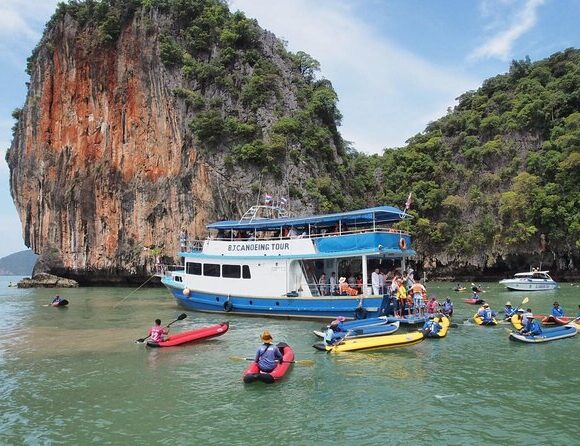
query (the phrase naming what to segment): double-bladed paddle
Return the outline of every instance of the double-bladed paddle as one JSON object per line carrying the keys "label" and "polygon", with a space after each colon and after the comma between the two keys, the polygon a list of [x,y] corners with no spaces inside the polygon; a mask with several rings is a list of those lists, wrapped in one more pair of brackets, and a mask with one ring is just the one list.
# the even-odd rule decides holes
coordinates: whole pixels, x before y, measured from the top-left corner
{"label": "double-bladed paddle", "polygon": [[[178,318],[168,324],[167,327],[171,326],[174,323],[178,321],[184,320],[187,316],[187,314],[183,313],[179,315]],[[135,342],[138,343],[142,343],[152,335],[149,335],[144,338],[137,339]]]}
{"label": "double-bladed paddle", "polygon": [[[311,366],[315,364],[313,360],[297,360],[287,361],[283,360],[280,362],[285,363],[289,363],[307,366]],[[254,358],[246,358],[238,356],[230,356],[229,359],[233,361],[253,361],[256,359]]]}

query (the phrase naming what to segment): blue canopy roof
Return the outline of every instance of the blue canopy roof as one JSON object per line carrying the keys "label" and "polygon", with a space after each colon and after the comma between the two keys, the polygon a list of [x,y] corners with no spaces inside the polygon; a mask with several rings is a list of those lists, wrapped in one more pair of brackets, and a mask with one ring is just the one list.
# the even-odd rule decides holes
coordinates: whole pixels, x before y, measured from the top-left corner
{"label": "blue canopy roof", "polygon": [[309,225],[321,227],[331,227],[338,224],[339,220],[344,225],[369,225],[373,224],[373,219],[376,224],[395,222],[400,221],[411,216],[403,211],[397,208],[389,206],[379,206],[365,209],[347,212],[307,217],[281,218],[270,219],[266,218],[259,218],[252,221],[243,220],[241,221],[223,221],[217,222],[207,225],[208,229],[229,230],[277,230],[283,227],[295,226],[296,227],[304,227]]}

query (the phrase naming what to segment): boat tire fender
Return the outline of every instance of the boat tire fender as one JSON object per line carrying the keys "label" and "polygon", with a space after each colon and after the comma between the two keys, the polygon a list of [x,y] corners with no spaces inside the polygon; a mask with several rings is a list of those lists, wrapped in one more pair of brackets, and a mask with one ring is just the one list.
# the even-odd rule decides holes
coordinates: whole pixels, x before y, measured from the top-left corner
{"label": "boat tire fender", "polygon": [[232,301],[228,300],[226,301],[225,301],[223,306],[224,310],[224,311],[228,312],[232,311],[233,307]]}
{"label": "boat tire fender", "polygon": [[354,312],[354,317],[356,320],[365,319],[367,318],[368,312],[364,307],[358,307]]}

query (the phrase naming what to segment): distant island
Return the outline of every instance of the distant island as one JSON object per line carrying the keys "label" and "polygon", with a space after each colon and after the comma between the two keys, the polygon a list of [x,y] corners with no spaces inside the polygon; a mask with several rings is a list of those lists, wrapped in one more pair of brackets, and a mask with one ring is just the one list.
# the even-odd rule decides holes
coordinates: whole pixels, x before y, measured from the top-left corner
{"label": "distant island", "polygon": [[0,275],[16,275],[20,276],[31,275],[34,266],[38,257],[32,250],[24,250],[19,252],[0,258]]}

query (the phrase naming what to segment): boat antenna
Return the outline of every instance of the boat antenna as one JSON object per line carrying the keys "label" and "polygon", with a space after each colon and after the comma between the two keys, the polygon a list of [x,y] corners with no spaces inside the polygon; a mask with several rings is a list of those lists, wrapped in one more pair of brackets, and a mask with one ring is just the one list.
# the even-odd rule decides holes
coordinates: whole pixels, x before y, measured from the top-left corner
{"label": "boat antenna", "polygon": [[256,205],[260,205],[261,192],[262,178],[262,172],[260,173],[259,182],[259,186],[257,198],[256,203]]}

